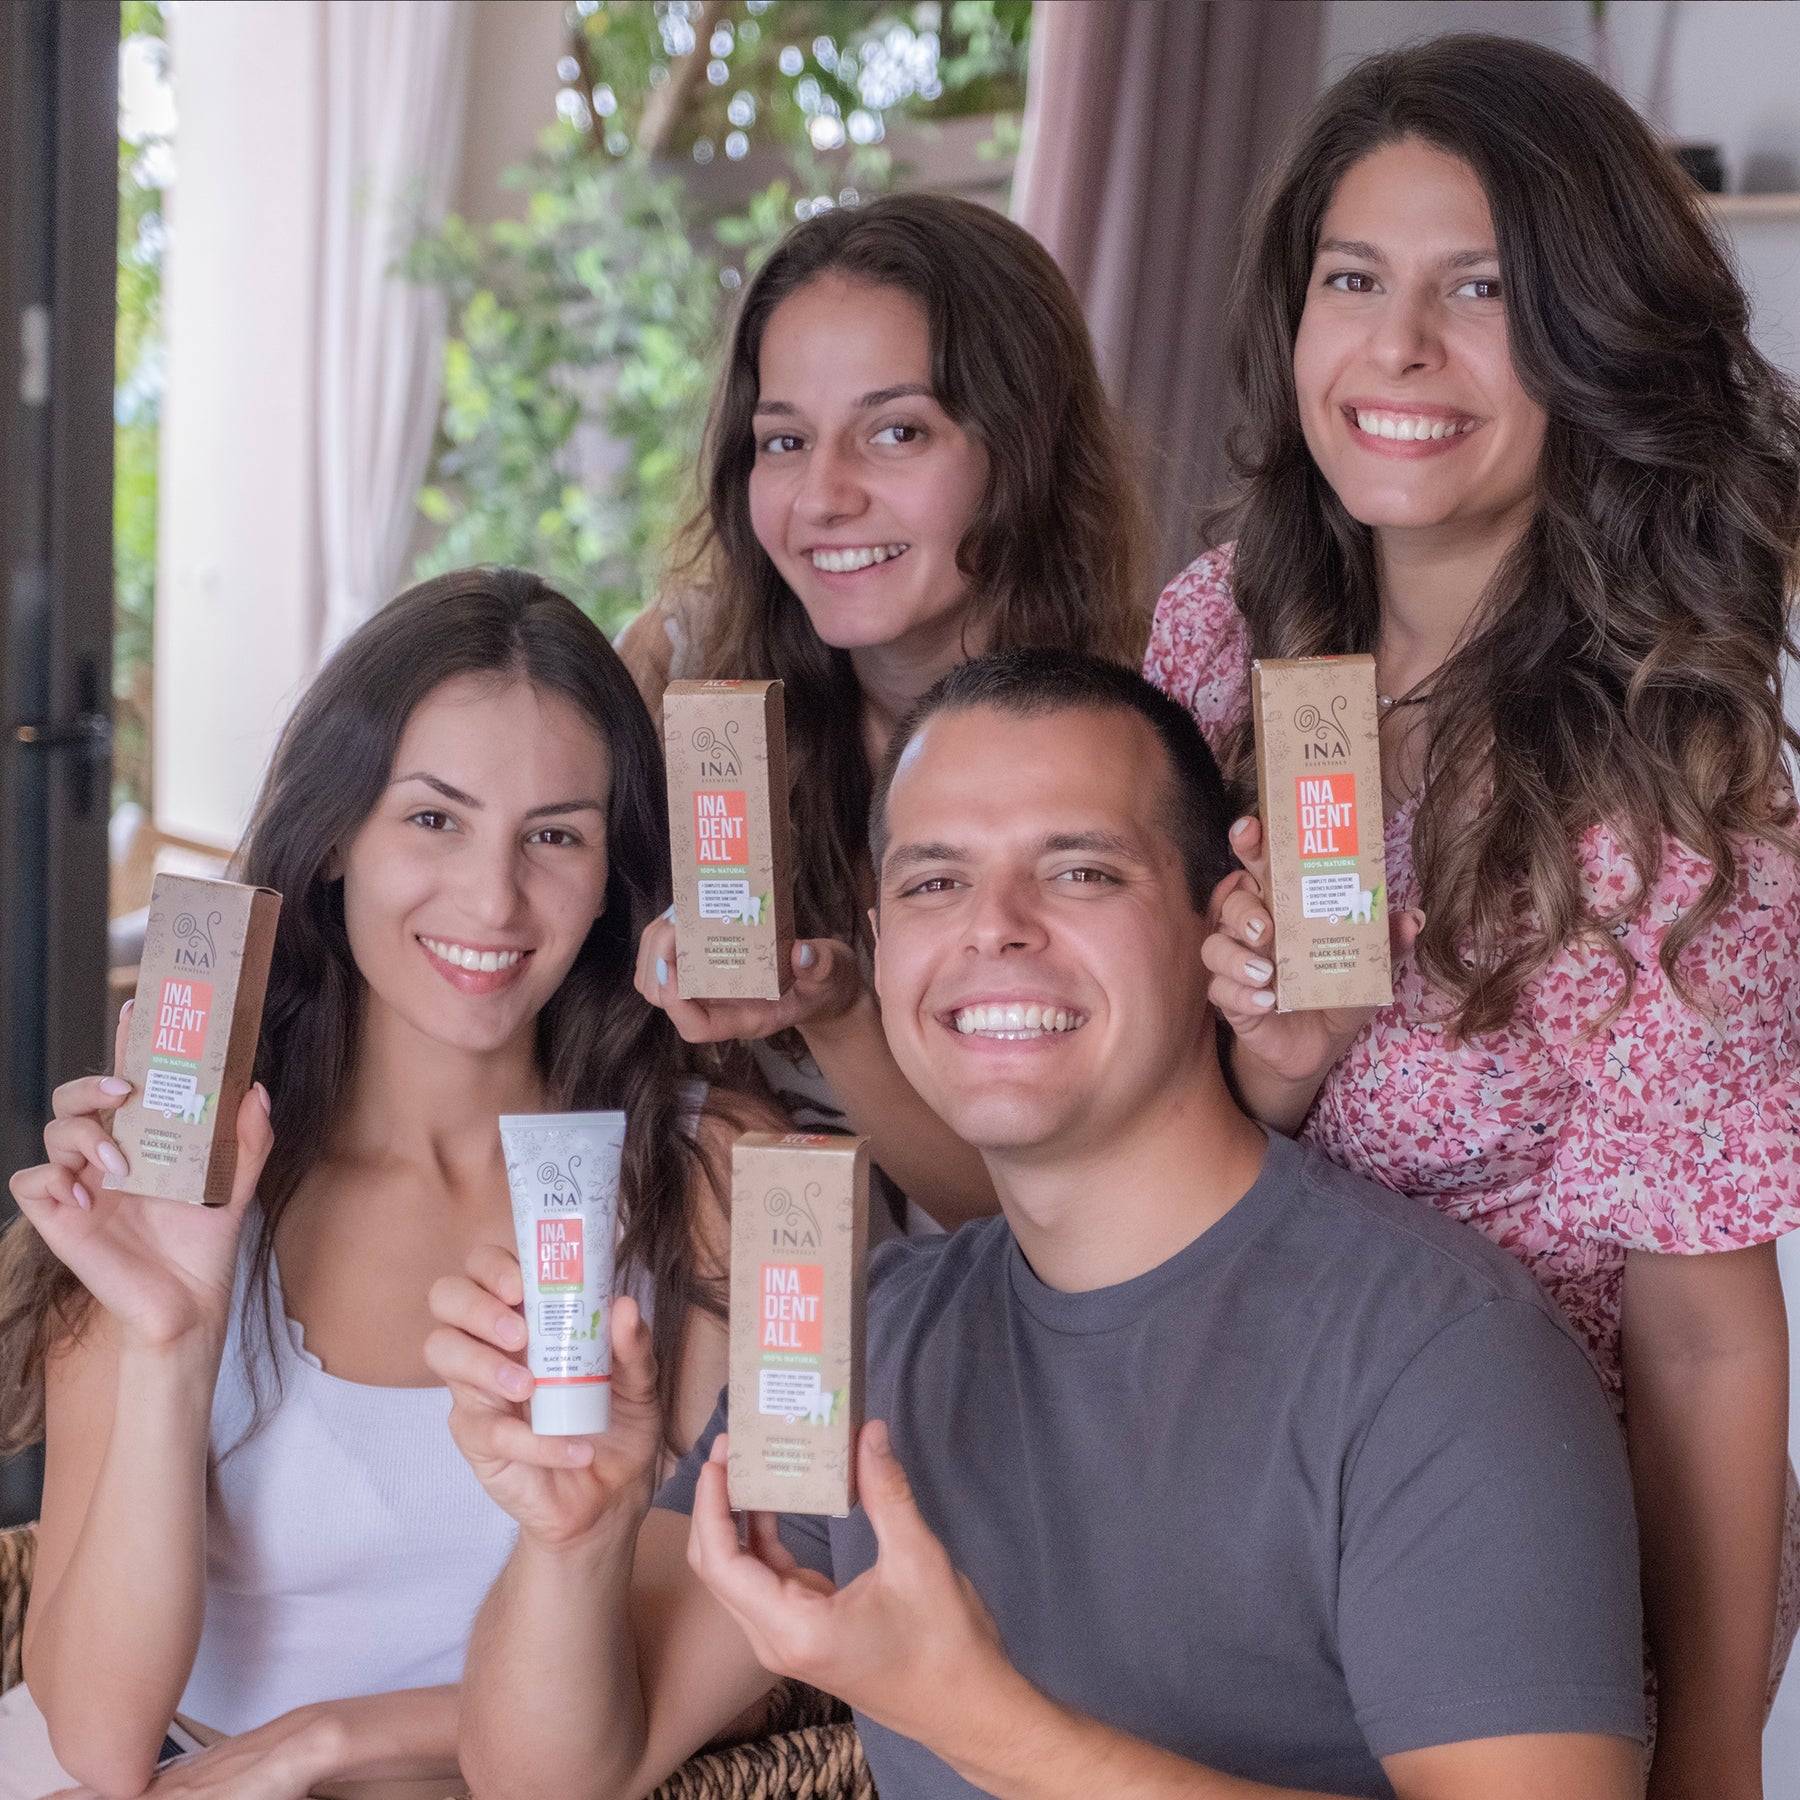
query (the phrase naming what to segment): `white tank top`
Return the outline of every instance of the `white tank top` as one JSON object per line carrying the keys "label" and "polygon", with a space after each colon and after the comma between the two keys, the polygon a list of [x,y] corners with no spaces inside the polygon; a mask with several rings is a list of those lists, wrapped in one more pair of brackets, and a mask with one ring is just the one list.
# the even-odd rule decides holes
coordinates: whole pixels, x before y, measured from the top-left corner
{"label": "white tank top", "polygon": [[[204,1626],[180,1713],[226,1733],[240,1733],[306,1703],[459,1681],[473,1618],[511,1551],[517,1527],[485,1492],[450,1437],[448,1389],[375,1387],[335,1379],[304,1347],[302,1327],[285,1316],[277,1273],[271,1270],[275,1343],[243,1306],[255,1217],[246,1226],[230,1323],[212,1413]],[[242,1352],[246,1332],[258,1351],[258,1381],[266,1396],[262,1427],[246,1439],[254,1407]]]}

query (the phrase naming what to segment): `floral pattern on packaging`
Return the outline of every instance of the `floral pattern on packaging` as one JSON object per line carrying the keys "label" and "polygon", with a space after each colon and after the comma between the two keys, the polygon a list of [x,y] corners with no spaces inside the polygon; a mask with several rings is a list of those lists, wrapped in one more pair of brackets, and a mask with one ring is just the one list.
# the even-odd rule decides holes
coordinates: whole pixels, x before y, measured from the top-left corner
{"label": "floral pattern on packaging", "polygon": [[[1682,955],[1683,974],[1712,1001],[1710,1018],[1677,994],[1658,962],[1664,933],[1704,892],[1711,866],[1671,838],[1646,903],[1616,934],[1637,972],[1629,1003],[1606,1031],[1583,1031],[1617,1000],[1624,976],[1613,957],[1593,945],[1567,945],[1530,983],[1511,1024],[1458,1048],[1434,1019],[1444,1010],[1411,958],[1395,963],[1395,994],[1329,1075],[1300,1134],[1336,1161],[1476,1228],[1531,1268],[1589,1344],[1615,1406],[1623,1416],[1621,1312],[1626,1251],[1697,1254],[1764,1243],[1800,1227],[1800,870],[1779,848],[1753,840],[1742,847],[1734,890],[1721,916]],[[1249,713],[1248,629],[1231,596],[1229,547],[1204,555],[1167,586],[1159,602],[1143,672],[1188,709],[1214,744]],[[1633,889],[1635,874],[1616,835],[1595,827],[1578,846],[1587,894],[1601,911],[1617,906]],[[1790,1470],[1774,1681],[1800,1628],[1800,1491]],[[1395,909],[1422,905],[1411,845],[1414,806],[1408,803],[1385,821],[1389,889]]]}

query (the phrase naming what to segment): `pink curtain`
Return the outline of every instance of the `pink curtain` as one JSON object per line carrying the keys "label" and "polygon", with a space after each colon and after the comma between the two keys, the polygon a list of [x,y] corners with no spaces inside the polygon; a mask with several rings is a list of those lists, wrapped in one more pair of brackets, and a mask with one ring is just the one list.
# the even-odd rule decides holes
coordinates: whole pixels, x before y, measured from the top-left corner
{"label": "pink curtain", "polygon": [[1132,419],[1149,453],[1147,473],[1160,541],[1160,575],[1170,575],[1198,549],[1197,513],[1222,484],[1227,381],[1221,344],[1226,301],[1245,204],[1287,133],[1317,93],[1323,6],[1316,0],[1036,0],[1023,144],[1014,183],[1012,212],[1056,257],[1083,302],[1110,392]]}

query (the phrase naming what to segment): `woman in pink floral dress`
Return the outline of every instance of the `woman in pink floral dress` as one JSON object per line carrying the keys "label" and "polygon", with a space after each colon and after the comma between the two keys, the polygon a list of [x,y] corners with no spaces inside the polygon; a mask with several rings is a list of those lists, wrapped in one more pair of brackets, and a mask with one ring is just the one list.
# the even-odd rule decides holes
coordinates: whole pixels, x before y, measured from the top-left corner
{"label": "woman in pink floral dress", "polygon": [[1253,657],[1372,652],[1382,704],[1389,915],[1397,951],[1395,1003],[1375,1013],[1275,1013],[1259,824],[1242,820],[1233,836],[1246,870],[1221,888],[1208,954],[1240,1094],[1264,1120],[1478,1228],[1530,1265],[1585,1336],[1626,1424],[1639,1506],[1647,1624],[1660,1690],[1652,1796],[1760,1796],[1760,1725],[1800,1618],[1800,1499],[1785,1461],[1787,1334],[1773,1240],[1800,1225],[1800,881],[1778,675],[1800,526],[1800,401],[1749,344],[1744,297],[1674,166],[1610,89],[1554,52],[1491,38],[1450,38],[1361,64],[1330,92],[1266,194],[1244,258],[1232,322],[1244,423],[1232,446],[1242,489],[1226,520],[1236,543],[1203,556],[1163,593],[1145,672],[1190,709],[1247,792],[1249,660]]}

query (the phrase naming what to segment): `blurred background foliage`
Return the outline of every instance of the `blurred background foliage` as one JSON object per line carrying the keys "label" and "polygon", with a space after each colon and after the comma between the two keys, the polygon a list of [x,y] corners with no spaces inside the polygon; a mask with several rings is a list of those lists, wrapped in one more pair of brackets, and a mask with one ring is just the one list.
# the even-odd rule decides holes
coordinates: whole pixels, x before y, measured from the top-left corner
{"label": "blurred background foliage", "polygon": [[161,296],[164,233],[163,194],[173,175],[173,98],[167,75],[164,10],[160,0],[125,0],[122,7],[118,157],[119,197],[115,358],[114,593],[115,800],[148,805],[150,778],[151,655],[157,531],[157,451],[163,387]]}
{"label": "blurred background foliage", "polygon": [[535,159],[509,178],[524,191],[524,217],[478,229],[455,217],[409,253],[407,272],[444,292],[451,312],[439,444],[419,506],[437,530],[418,575],[483,561],[527,565],[561,586],[611,631],[651,597],[668,543],[698,500],[694,466],[729,299],[793,221],[905,182],[887,137],[894,122],[994,114],[1001,143],[1023,104],[1031,0],[956,0],[951,6],[828,0],[577,0],[559,69],[558,116]]}

